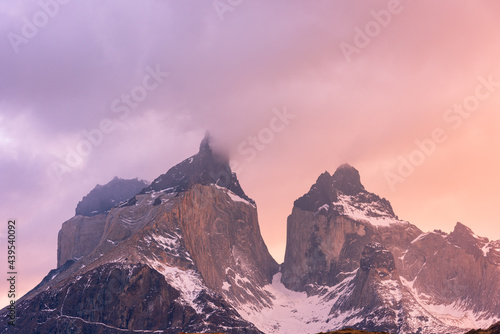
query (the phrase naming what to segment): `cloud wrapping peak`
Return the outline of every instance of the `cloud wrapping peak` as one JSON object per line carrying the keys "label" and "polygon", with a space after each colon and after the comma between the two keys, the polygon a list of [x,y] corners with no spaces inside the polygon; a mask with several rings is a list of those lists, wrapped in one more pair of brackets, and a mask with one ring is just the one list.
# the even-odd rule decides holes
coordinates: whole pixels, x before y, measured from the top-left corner
{"label": "cloud wrapping peak", "polygon": [[[0,107],[0,212],[20,220],[25,283],[20,289],[27,292],[55,263],[56,235],[63,221],[70,218],[77,202],[98,183],[105,184],[115,176],[152,180],[175,164],[196,152],[206,130],[210,130],[216,143],[230,152],[244,191],[257,202],[263,236],[276,257],[283,256],[286,219],[294,200],[304,194],[320,173],[347,161],[358,169],[367,189],[391,200],[397,215],[426,228],[453,226],[456,220],[477,224],[473,230],[499,239],[500,232],[490,228],[497,218],[491,198],[497,198],[500,143],[498,139],[500,92],[495,89],[456,129],[448,127],[442,115],[476,91],[479,77],[500,81],[498,2],[491,0],[476,2],[385,0],[366,3],[347,1],[228,1],[96,1],[41,0],[24,2],[0,1]],[[392,190],[383,173],[397,169],[399,156],[408,156],[419,147],[414,143],[431,137],[435,128],[445,128],[447,136],[414,172]],[[357,47],[348,60],[341,45]],[[30,259],[34,253],[40,259],[35,266]],[[389,10],[391,19],[382,19]]]}

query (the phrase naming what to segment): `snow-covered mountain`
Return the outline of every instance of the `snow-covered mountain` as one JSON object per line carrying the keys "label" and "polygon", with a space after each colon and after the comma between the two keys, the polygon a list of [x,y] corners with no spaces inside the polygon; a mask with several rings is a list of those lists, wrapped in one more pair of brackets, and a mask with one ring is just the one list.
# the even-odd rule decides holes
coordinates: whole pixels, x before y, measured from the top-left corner
{"label": "snow-covered mountain", "polygon": [[387,200],[366,191],[361,183],[358,171],[349,165],[341,165],[333,175],[326,172],[320,176],[309,192],[297,200],[288,219],[286,256],[282,269],[282,283],[289,289],[304,293],[313,298],[321,298],[318,307],[324,313],[318,318],[302,318],[302,322],[310,325],[311,332],[344,326],[397,333],[462,333],[469,328],[488,327],[500,318],[500,268],[498,259],[499,243],[475,235],[470,229],[459,223],[450,235],[439,231],[424,233],[415,226],[398,218]]}
{"label": "snow-covered mountain", "polygon": [[[398,218],[387,200],[365,190],[357,170],[348,165],[341,165],[333,175],[324,172],[307,193],[295,201],[288,223],[285,261],[280,267],[270,255],[260,233],[255,202],[245,194],[224,155],[214,151],[207,136],[201,144],[199,152],[175,166],[148,185],[144,184],[129,197],[123,198],[121,189],[129,189],[130,181],[114,179],[112,184],[98,187],[83,199],[76,216],[64,223],[59,234],[58,268],[51,271],[41,283],[17,302],[18,320],[14,333],[115,333],[122,332],[171,333],[194,332],[251,333],[319,333],[348,327],[397,333],[463,333],[471,328],[488,327],[500,318],[500,243],[477,236],[460,222],[450,235],[439,231],[424,233],[415,226]],[[0,333],[8,332],[5,309],[0,312]],[[118,194],[101,190],[116,187]]]}
{"label": "snow-covered mountain", "polygon": [[[40,284],[17,302],[18,320],[13,332],[26,333],[94,333],[141,332],[170,333],[193,332],[263,333],[241,317],[233,306],[250,303],[258,307],[271,304],[270,296],[259,288],[270,284],[279,267],[269,253],[259,231],[256,205],[243,192],[225,157],[213,151],[205,137],[198,153],[182,162],[154,181],[151,186],[145,185],[128,199],[107,210],[85,216],[78,214],[63,225],[59,234],[58,257],[58,268],[50,272]],[[4,308],[0,318],[0,332],[10,332],[14,329],[7,326]],[[96,191],[86,196],[83,202],[94,203]],[[98,189],[111,187],[106,185]]]}

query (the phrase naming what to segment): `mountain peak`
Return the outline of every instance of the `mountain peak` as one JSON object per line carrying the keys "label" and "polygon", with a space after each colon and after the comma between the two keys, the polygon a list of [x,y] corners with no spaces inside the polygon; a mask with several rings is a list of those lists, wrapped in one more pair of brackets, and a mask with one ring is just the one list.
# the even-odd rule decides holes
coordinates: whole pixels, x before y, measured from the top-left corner
{"label": "mountain peak", "polygon": [[342,164],[338,167],[336,171],[346,170],[357,171],[353,166],[348,163],[344,163]]}
{"label": "mountain peak", "polygon": [[143,181],[136,178],[127,180],[114,177],[111,181],[104,185],[96,185],[96,187],[85,196],[81,200],[76,207],[75,214],[88,217],[104,213],[108,211],[113,207],[117,205],[121,202],[129,199],[138,193],[143,189],[149,185],[146,181]]}
{"label": "mountain peak", "polygon": [[146,193],[152,191],[162,191],[170,193],[179,193],[187,190],[196,184],[207,185],[213,184],[227,189],[242,198],[254,204],[256,203],[246,195],[242,189],[237,178],[236,174],[232,172],[229,163],[229,158],[222,152],[214,150],[211,144],[212,138],[208,131],[200,144],[200,148],[198,153],[169,169],[165,174],[161,175],[153,181],[150,187],[144,189],[142,193]]}
{"label": "mountain peak", "polygon": [[477,237],[471,228],[459,222],[457,222],[453,231],[449,234],[448,239],[453,240],[455,241],[464,239],[467,240],[473,240]]}
{"label": "mountain peak", "polygon": [[489,242],[489,238],[481,237],[477,236],[470,228],[463,224],[458,221],[453,231],[448,235],[447,239],[450,243],[463,249],[468,253],[473,255],[477,257],[482,257],[484,254],[482,248]]}
{"label": "mountain peak", "polygon": [[361,184],[359,172],[355,168],[348,164],[343,164],[339,166],[333,175],[333,183],[336,189],[339,190],[346,195],[355,195],[365,190],[364,186]]}
{"label": "mountain peak", "polygon": [[460,222],[456,222],[458,223],[456,224],[453,232],[451,233],[461,233],[474,234],[472,230],[468,227]]}
{"label": "mountain peak", "polygon": [[338,202],[340,197],[344,195],[351,197],[352,205],[354,205],[356,210],[365,210],[359,208],[363,206],[366,210],[366,204],[370,203],[371,207],[366,213],[371,217],[389,216],[397,219],[389,202],[385,199],[366,191],[360,180],[360,174],[355,168],[348,164],[343,164],[337,168],[333,176],[326,171],[320,175],[307,194],[294,201],[294,206],[306,211],[316,212],[323,206]]}
{"label": "mountain peak", "polygon": [[212,150],[211,144],[212,138],[209,132],[207,131],[205,134],[205,135],[200,144],[199,151],[199,152],[208,151],[206,152],[211,152]]}
{"label": "mountain peak", "polygon": [[337,194],[335,189],[333,185],[333,179],[331,175],[326,171],[318,177],[318,178],[315,184],[310,188],[309,192],[295,201],[294,205],[306,211],[315,211],[322,206],[326,204],[329,205],[337,201]]}

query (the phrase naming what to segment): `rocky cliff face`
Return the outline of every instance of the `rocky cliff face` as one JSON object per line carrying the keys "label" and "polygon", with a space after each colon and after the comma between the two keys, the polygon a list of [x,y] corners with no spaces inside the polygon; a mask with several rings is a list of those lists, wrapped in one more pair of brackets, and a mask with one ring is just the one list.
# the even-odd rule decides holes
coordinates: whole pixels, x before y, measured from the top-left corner
{"label": "rocky cliff face", "polygon": [[[407,223],[397,219],[389,202],[365,190],[361,183],[358,171],[347,165],[342,165],[332,176],[327,172],[322,174],[307,194],[295,201],[292,213],[288,218],[287,237],[287,243],[282,280],[286,287],[296,291],[305,291],[308,285],[313,284],[333,286],[343,279],[338,274],[344,272],[351,272],[359,267],[359,260],[366,243],[373,241],[382,241],[389,238],[395,240],[390,244],[396,247],[409,242],[422,232]],[[397,224],[399,228],[383,233],[384,228]]]}
{"label": "rocky cliff face", "polygon": [[59,232],[58,237],[57,266],[60,267],[69,260],[79,259],[93,251],[100,241],[103,233],[107,215],[103,214],[90,217],[80,216],[76,216],[65,222]]}
{"label": "rocky cliff face", "polygon": [[297,292],[304,292],[331,307],[326,322],[334,322],[339,326],[353,326],[360,329],[379,330],[397,333],[463,333],[468,328],[486,326],[500,318],[500,301],[498,242],[477,236],[463,224],[458,223],[454,231],[449,234],[440,232],[424,233],[415,226],[398,219],[388,201],[366,191],[360,181],[359,173],[350,165],[343,165],[332,175],[326,172],[320,176],[309,192],[297,200],[288,219],[287,236],[287,245],[281,280],[286,287]]}
{"label": "rocky cliff face", "polygon": [[[424,233],[414,240],[404,256],[401,271],[405,280],[418,297],[421,303],[432,305],[452,305],[451,309],[462,315],[455,323],[460,324],[460,319],[465,321],[475,319],[480,320],[500,316],[500,283],[497,278],[500,274],[500,267],[497,261],[497,243],[477,236],[467,227],[458,223],[452,233],[446,234],[440,232]],[[442,312],[436,310],[435,314],[447,316]]]}
{"label": "rocky cliff face", "polygon": [[[340,297],[338,301],[332,308],[331,313],[335,315],[354,310],[363,310],[363,314],[368,315],[357,325],[374,330],[384,330],[395,333],[399,331],[398,324],[402,300],[401,289],[401,285],[392,253],[379,243],[373,242],[366,245],[361,255],[360,266],[355,275],[351,283],[352,287],[352,291]],[[360,316],[360,314],[350,315],[351,319]]]}
{"label": "rocky cliff face", "polygon": [[[388,201],[365,190],[357,170],[348,165],[341,165],[334,174],[323,173],[306,194],[296,200],[288,220],[285,262],[280,266],[272,259],[260,234],[255,203],[242,190],[224,155],[213,151],[207,138],[202,142],[198,153],[175,166],[152,183],[116,205],[117,199],[103,201],[108,207],[77,216],[64,223],[59,234],[58,268],[51,271],[39,285],[18,301],[18,325],[13,332],[26,333],[99,333],[134,332],[176,333],[189,332],[258,333],[319,333],[347,327],[391,333],[462,333],[471,328],[488,327],[500,318],[500,242],[477,236],[463,224],[458,223],[454,231],[448,234],[438,231],[426,233],[397,217]],[[8,332],[5,309],[0,312],[0,333]],[[90,203],[96,192],[92,192],[82,202]]]}
{"label": "rocky cliff face", "polygon": [[110,209],[131,198],[148,185],[145,181],[141,181],[137,179],[125,180],[116,177],[104,186],[98,185],[78,203],[75,211],[77,215],[64,223],[59,233],[58,240],[57,267],[62,266],[66,261],[81,258],[89,254],[99,243],[103,234],[107,215]]}
{"label": "rocky cliff face", "polygon": [[[59,235],[58,269],[51,272],[41,283],[18,302],[18,314],[30,314],[18,319],[17,330],[33,332],[75,332],[114,333],[118,331],[152,330],[164,333],[197,332],[261,333],[255,326],[241,317],[233,306],[250,303],[259,309],[271,303],[270,296],[262,291],[261,287],[269,284],[279,265],[272,259],[260,234],[256,206],[241,189],[235,175],[230,172],[228,161],[213,151],[205,138],[198,154],[175,166],[150,187],[138,191],[127,201],[101,214],[86,216],[78,215],[64,224]],[[222,183],[211,175],[224,175],[229,172],[231,182]]]}

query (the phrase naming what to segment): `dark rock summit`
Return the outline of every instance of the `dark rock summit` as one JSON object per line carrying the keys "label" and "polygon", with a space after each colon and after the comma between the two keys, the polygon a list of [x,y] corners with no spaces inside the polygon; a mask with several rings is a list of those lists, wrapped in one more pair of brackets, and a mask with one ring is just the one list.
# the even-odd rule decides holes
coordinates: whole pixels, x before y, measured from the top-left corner
{"label": "dark rock summit", "polygon": [[339,166],[333,175],[333,181],[334,187],[343,193],[347,195],[355,195],[365,190],[364,186],[361,183],[360,176],[359,172],[355,168],[348,164],[344,164]]}
{"label": "dark rock summit", "polygon": [[221,187],[226,188],[238,196],[254,204],[256,203],[246,195],[241,187],[237,178],[236,174],[232,172],[229,163],[229,158],[223,153],[214,151],[211,145],[211,137],[207,134],[200,144],[199,152],[195,155],[185,160],[172,168],[166,173],[155,179],[149,187],[144,189],[141,193],[143,194],[153,191],[162,191],[166,193],[178,193],[186,191],[196,184],[206,185],[215,184]]}
{"label": "dark rock summit", "polygon": [[319,176],[315,184],[311,188],[309,192],[295,201],[294,206],[298,207],[306,211],[315,211],[319,208],[326,204],[330,204],[333,202],[337,201],[337,193],[334,187],[333,180],[332,176],[327,172],[325,172]]}
{"label": "dark rock summit", "polygon": [[326,171],[318,177],[317,181],[313,184],[308,192],[294,202],[294,207],[300,208],[301,210],[314,212],[325,205],[325,211],[337,211],[341,213],[339,196],[348,196],[355,207],[360,208],[369,206],[378,210],[371,210],[371,214],[375,216],[380,213],[395,216],[391,205],[389,201],[365,190],[361,182],[359,172],[353,167],[347,164],[342,164],[332,176]]}
{"label": "dark rock summit", "polygon": [[116,177],[105,185],[98,185],[78,203],[74,214],[89,217],[105,213],[115,206],[124,201],[129,199],[138,193],[143,189],[149,185],[149,184],[144,181],[136,179],[131,179],[127,180]]}
{"label": "dark rock summit", "polygon": [[315,183],[306,194],[295,201],[294,206],[298,207],[306,211],[314,211],[326,204],[329,205],[333,202],[338,202],[337,193],[352,196],[356,195],[362,192],[366,193],[364,186],[361,183],[359,172],[353,167],[347,164],[342,164],[332,176],[326,171],[320,175]]}

